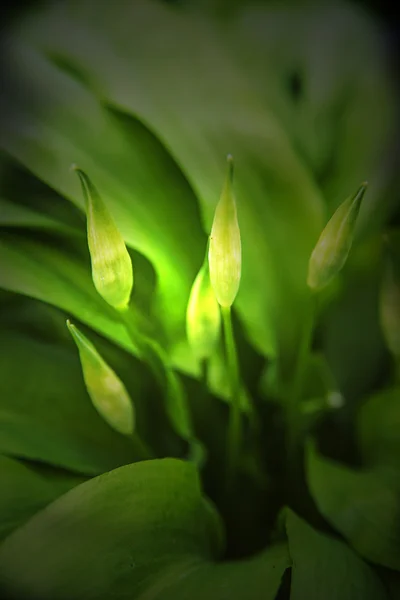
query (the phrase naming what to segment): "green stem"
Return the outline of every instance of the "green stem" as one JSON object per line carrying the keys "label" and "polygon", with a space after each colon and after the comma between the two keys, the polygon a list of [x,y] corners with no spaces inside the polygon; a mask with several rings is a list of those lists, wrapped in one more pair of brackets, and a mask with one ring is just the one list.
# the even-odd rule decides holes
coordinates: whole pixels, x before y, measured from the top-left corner
{"label": "green stem", "polygon": [[233,334],[231,314],[231,307],[221,307],[223,319],[225,343],[230,391],[231,398],[229,427],[228,434],[228,470],[227,472],[228,486],[230,486],[237,470],[237,466],[241,443],[241,422],[240,399],[240,387],[238,361],[235,342]]}
{"label": "green stem", "polygon": [[[146,359],[149,363],[154,372],[156,371],[153,361],[148,361],[148,348],[146,338],[139,330],[135,321],[132,316],[130,309],[122,311],[118,311],[121,321],[124,325],[132,342],[137,350],[140,357]],[[132,441],[138,453],[142,458],[142,460],[146,460],[155,458],[155,455],[137,432],[135,432],[132,438]],[[160,373],[158,370],[155,374],[159,380],[160,378]]]}
{"label": "green stem", "polygon": [[305,320],[294,370],[292,384],[289,394],[288,403],[287,424],[288,428],[287,435],[288,439],[287,446],[289,463],[296,464],[299,447],[302,428],[302,416],[300,410],[300,406],[303,390],[304,376],[311,347],[315,323],[317,307],[317,298],[314,294],[311,298],[311,305]]}

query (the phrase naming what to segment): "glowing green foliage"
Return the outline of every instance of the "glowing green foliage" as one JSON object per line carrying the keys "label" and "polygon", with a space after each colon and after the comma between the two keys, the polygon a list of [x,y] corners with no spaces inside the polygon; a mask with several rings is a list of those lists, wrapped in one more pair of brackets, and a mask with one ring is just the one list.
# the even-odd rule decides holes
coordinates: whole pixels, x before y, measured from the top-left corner
{"label": "glowing green foliage", "polygon": [[78,348],[79,352],[83,375],[87,390],[94,406],[99,413],[110,426],[121,434],[129,435],[133,433],[135,425],[135,416],[133,404],[124,385],[117,375],[106,363],[89,340],[67,319],[67,326]]}
{"label": "glowing green foliage", "polygon": [[202,266],[197,275],[192,287],[187,308],[186,319],[187,334],[189,342],[194,353],[199,360],[203,360],[209,358],[213,352],[219,337],[221,321],[220,308],[213,289],[211,285],[208,260],[208,246],[205,258]]}
{"label": "glowing green foliage", "polygon": [[105,204],[94,186],[86,174],[75,165],[71,168],[76,171],[80,179],[86,203],[87,217],[87,230],[88,242],[92,265],[92,276],[95,287],[106,302],[117,309],[125,309],[129,303],[133,285],[133,274],[132,263],[123,238]]}
{"label": "glowing green foliage", "polygon": [[307,283],[311,289],[316,290],[323,288],[336,276],[343,267],[348,257],[353,242],[356,223],[362,200],[368,184],[365,182],[360,187],[355,195],[350,197],[343,202],[335,212],[322,232],[312,253],[309,262]]}
{"label": "glowing green foliage", "polygon": [[209,254],[209,266],[211,283],[220,306],[229,307],[233,304],[239,288],[241,273],[241,244],[240,231],[237,216],[236,203],[232,188],[233,178],[233,157],[228,155],[228,171],[224,187],[218,204],[216,208],[210,237]]}

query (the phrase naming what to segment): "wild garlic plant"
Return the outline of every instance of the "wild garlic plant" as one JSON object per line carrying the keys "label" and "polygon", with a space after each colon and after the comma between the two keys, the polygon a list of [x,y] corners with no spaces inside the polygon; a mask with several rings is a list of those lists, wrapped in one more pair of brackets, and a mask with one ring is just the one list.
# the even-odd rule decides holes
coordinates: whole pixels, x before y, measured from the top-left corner
{"label": "wild garlic plant", "polygon": [[[188,342],[195,357],[200,361],[205,379],[207,362],[212,355],[220,335],[222,322],[230,397],[230,414],[227,437],[226,460],[226,482],[228,493],[237,472],[244,442],[242,430],[241,390],[242,386],[231,312],[240,284],[242,264],[240,227],[234,189],[234,172],[233,157],[228,154],[226,179],[216,209],[203,263],[193,284],[188,302],[186,320]],[[79,176],[86,204],[88,245],[91,259],[93,284],[104,300],[113,307],[126,327],[133,342],[161,385],[167,406],[172,402],[185,410],[186,402],[179,378],[168,361],[168,356],[157,341],[149,338],[132,322],[127,311],[130,302],[134,281],[132,263],[123,239],[110,213],[88,175],[74,164],[73,169]],[[152,456],[146,447],[135,428],[135,414],[134,401],[130,399],[123,383],[98,353],[92,343],[68,320],[67,325],[78,347],[85,385],[95,408],[111,427],[120,433],[131,436],[145,459]],[[324,228],[310,257],[308,268],[307,282],[310,292],[310,302],[315,308],[319,294],[339,273],[345,264],[354,239],[358,214],[368,183],[363,183],[355,194],[346,199],[337,209]],[[296,454],[301,448],[301,415],[302,379],[310,348],[315,322],[313,317],[305,328],[298,352],[298,358],[286,399],[286,442],[289,464],[292,459],[297,464]],[[194,457],[201,464],[204,458],[200,443],[188,433],[185,437],[197,447]],[[192,431],[189,415],[187,411],[188,432]]]}

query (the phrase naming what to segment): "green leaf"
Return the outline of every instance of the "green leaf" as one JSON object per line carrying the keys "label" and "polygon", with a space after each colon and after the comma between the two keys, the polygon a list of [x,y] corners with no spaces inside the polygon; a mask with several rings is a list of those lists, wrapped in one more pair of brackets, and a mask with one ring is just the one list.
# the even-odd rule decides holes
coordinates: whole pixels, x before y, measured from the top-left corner
{"label": "green leaf", "polygon": [[79,235],[79,232],[72,227],[63,224],[55,219],[44,214],[31,209],[22,205],[18,205],[0,196],[0,225],[8,227],[28,227],[33,229],[59,231],[64,232],[70,235]]}
{"label": "green leaf", "polygon": [[[26,335],[2,331],[3,354],[0,369],[0,452],[11,455],[41,461],[89,475],[95,475],[134,461],[137,457],[133,443],[110,428],[95,411],[85,389],[78,357],[72,342],[69,348],[50,342],[39,341]],[[144,393],[144,379],[137,376],[136,389],[139,399]],[[130,369],[140,373],[140,365],[132,361]]]}
{"label": "green leaf", "polygon": [[328,522],[344,536],[357,552],[370,561],[391,568],[400,570],[400,489],[398,478],[395,472],[389,479],[387,472],[376,469],[355,470],[324,457],[317,452],[312,443],[307,448],[307,478],[311,493],[319,509]]}
{"label": "green leaf", "polygon": [[369,465],[390,465],[400,470],[400,387],[392,387],[394,388],[384,390],[373,395],[365,402],[358,413],[357,426],[357,436],[360,449],[365,462]]}
{"label": "green leaf", "polygon": [[83,482],[84,478],[67,472],[44,466],[19,461],[9,457],[0,455],[0,486],[1,490],[0,499],[0,540],[2,540],[27,521],[30,517],[73,487]]}
{"label": "green leaf", "polygon": [[0,577],[6,590],[25,597],[70,599],[89,598],[155,598],[165,600],[208,597],[217,600],[239,599],[248,600],[275,599],[283,572],[289,563],[287,549],[284,544],[272,548],[259,557],[238,563],[216,563],[222,551],[221,524],[215,511],[201,495],[196,469],[192,464],[171,459],[141,462],[120,468],[81,485],[57,500],[9,538],[0,549]]}
{"label": "green leaf", "polygon": [[286,524],[290,554],[293,562],[290,600],[297,600],[347,600],[387,600],[385,590],[377,575],[353,550],[342,541],[314,529],[292,511],[288,510]]}
{"label": "green leaf", "polygon": [[[279,345],[288,354],[298,333],[304,296],[307,261],[316,237],[322,226],[322,202],[316,187],[275,118],[258,99],[246,74],[236,67],[213,26],[155,2],[136,3],[131,9],[123,2],[114,3],[112,8],[88,1],[78,7],[70,5],[52,7],[21,27],[14,44],[16,72],[31,89],[29,105],[13,103],[15,119],[19,126],[5,133],[1,144],[13,155],[67,196],[76,201],[76,191],[67,180],[62,165],[68,164],[72,154],[98,184],[128,244],[140,250],[153,262],[158,273],[165,314],[183,335],[184,309],[204,245],[193,196],[166,163],[166,157],[152,141],[152,154],[143,152],[144,135],[132,137],[130,132],[138,130],[137,122],[124,118],[124,131],[83,87],[88,86],[98,98],[145,122],[168,149],[200,199],[205,230],[209,233],[215,207],[224,177],[226,153],[231,151],[237,163],[236,188],[243,244],[244,274],[236,305],[254,343],[263,353],[276,353]],[[50,57],[70,73],[68,77],[43,57]],[[162,40],[162,47],[153,47],[152,39]],[[205,84],[208,90],[206,103],[203,98]],[[98,138],[107,140],[103,148]]]}

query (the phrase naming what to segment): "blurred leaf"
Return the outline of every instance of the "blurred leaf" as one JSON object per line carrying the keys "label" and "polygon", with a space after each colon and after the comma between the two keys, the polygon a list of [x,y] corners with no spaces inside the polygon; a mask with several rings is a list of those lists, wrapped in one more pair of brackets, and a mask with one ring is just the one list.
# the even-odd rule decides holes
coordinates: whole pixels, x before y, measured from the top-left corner
{"label": "blurred leaf", "polygon": [[321,513],[332,526],[336,528],[361,555],[368,560],[387,567],[400,570],[400,488],[398,473],[389,478],[386,472],[377,469],[355,470],[320,455],[313,444],[309,444],[307,454],[307,478],[311,493]]}
{"label": "blurred leaf", "polygon": [[384,266],[380,292],[380,320],[384,337],[388,348],[397,362],[400,366],[400,230],[394,230],[385,236]]}
{"label": "blurred leaf", "polygon": [[390,465],[400,470],[400,387],[395,387],[378,392],[370,397],[359,410],[357,422],[357,434],[359,446],[363,457],[365,461],[368,465]]}
{"label": "blurred leaf", "polygon": [[[128,243],[143,252],[153,262],[158,273],[166,320],[176,323],[175,333],[183,332],[184,306],[192,282],[204,248],[194,198],[162,148],[133,118],[116,118],[99,105],[83,86],[87,86],[105,103],[110,103],[149,126],[176,160],[201,201],[205,228],[209,232],[224,175],[226,153],[231,152],[236,159],[238,212],[243,241],[243,280],[236,304],[254,343],[265,353],[276,353],[279,344],[287,356],[298,334],[308,257],[322,224],[322,201],[310,177],[298,160],[278,122],[256,97],[251,83],[225,50],[212,24],[150,1],[129,5],[120,1],[111,7],[88,1],[53,6],[23,26],[9,48],[16,73],[30,89],[29,105],[20,98],[18,105],[13,101],[15,125],[3,135],[2,145],[38,175],[76,202],[76,190],[66,177],[64,166],[74,157],[98,184]],[[69,76],[54,67],[44,55],[63,68]],[[103,149],[98,139],[108,140]],[[297,298],[296,311],[290,310]]]}
{"label": "blurred leaf", "polygon": [[27,227],[37,229],[62,231],[71,235],[79,235],[79,232],[67,225],[64,225],[51,217],[41,213],[33,211],[30,208],[18,205],[0,196],[0,225],[8,227]]}
{"label": "blurred leaf", "polygon": [[222,600],[234,598],[248,600],[274,599],[283,573],[289,563],[286,545],[276,546],[257,558],[239,563],[215,563],[222,550],[221,525],[217,514],[201,495],[197,473],[192,464],[169,459],[145,462],[123,467],[87,482],[65,495],[35,517],[6,541],[0,551],[0,577],[6,590],[28,598],[103,598],[152,597],[168,600],[211,598]]}
{"label": "blurred leaf", "polygon": [[288,509],[286,524],[290,554],[293,561],[290,600],[297,600],[346,600],[387,600],[385,589],[375,572],[342,541],[314,529],[292,511]]}
{"label": "blurred leaf", "polygon": [[25,463],[6,456],[0,455],[0,487],[2,491],[0,495],[0,540],[8,536],[38,511],[73,487],[83,482],[85,478],[63,471],[59,471],[49,467]]}
{"label": "blurred leaf", "polygon": [[360,3],[349,1],[262,3],[253,1],[243,1],[236,15],[221,23],[219,32],[235,57],[246,70],[259,95],[278,117],[320,184],[328,204],[330,215],[348,193],[366,179],[371,183],[360,214],[360,229],[377,230],[395,208],[398,195],[398,90],[396,86],[395,57],[382,23]]}

